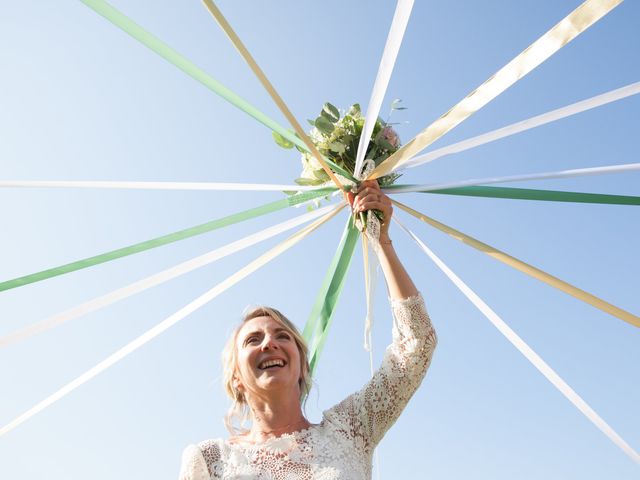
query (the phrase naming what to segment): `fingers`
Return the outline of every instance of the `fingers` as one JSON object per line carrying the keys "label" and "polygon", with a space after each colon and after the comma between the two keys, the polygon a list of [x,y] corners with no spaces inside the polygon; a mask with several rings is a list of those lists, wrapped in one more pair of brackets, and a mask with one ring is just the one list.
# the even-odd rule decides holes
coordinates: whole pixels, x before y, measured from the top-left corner
{"label": "fingers", "polygon": [[363,181],[358,187],[355,193],[354,206],[358,203],[366,201],[383,201],[386,199],[386,195],[381,191],[376,179],[368,181]]}
{"label": "fingers", "polygon": [[380,189],[377,180],[373,179],[375,180],[366,180],[361,183],[358,187],[357,193],[367,188],[377,190],[379,193]]}
{"label": "fingers", "polygon": [[383,225],[388,227],[393,211],[392,203],[388,196],[381,191],[379,186],[377,180],[368,180],[362,182],[355,191],[355,196],[351,193],[347,194],[347,198],[355,213],[364,212],[370,210],[376,210],[381,212],[384,218]]}
{"label": "fingers", "polygon": [[390,218],[393,210],[391,202],[387,195],[386,195],[377,188],[365,187],[359,191],[354,200],[352,205],[354,212],[361,212],[369,210],[378,210],[382,212],[385,219],[385,224]]}
{"label": "fingers", "polygon": [[363,210],[367,210],[371,208],[377,208],[386,203],[390,203],[387,196],[378,190],[368,189],[370,188],[365,188],[357,193],[354,200],[353,205],[353,209]]}
{"label": "fingers", "polygon": [[353,206],[355,198],[355,194],[351,192],[347,192],[346,194],[346,198],[350,206],[353,208]]}
{"label": "fingers", "polygon": [[354,204],[354,211],[358,212],[372,210],[379,210],[383,212],[386,210],[388,205],[384,202],[377,200],[365,200]]}
{"label": "fingers", "polygon": [[377,180],[371,180],[367,181],[363,181],[358,187],[355,192],[355,197],[353,193],[347,194],[347,199],[351,205],[354,213],[364,212],[369,210],[373,210],[381,212],[381,227],[380,236],[388,238],[388,234],[391,218],[393,213],[393,209],[391,201],[386,194],[381,191],[379,186]]}

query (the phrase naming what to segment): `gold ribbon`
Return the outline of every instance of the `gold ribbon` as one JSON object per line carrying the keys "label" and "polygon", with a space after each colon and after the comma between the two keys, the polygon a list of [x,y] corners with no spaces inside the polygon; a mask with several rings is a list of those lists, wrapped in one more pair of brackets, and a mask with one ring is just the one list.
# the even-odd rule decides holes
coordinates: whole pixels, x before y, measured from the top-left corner
{"label": "gold ribbon", "polygon": [[402,203],[392,200],[393,203],[403,210],[426,223],[438,229],[452,237],[486,254],[503,263],[585,302],[634,326],[640,327],[640,317],[628,312],[597,297],[564,281],[476,239],[410,208]]}
{"label": "gold ribbon", "polygon": [[218,23],[259,80],[292,126],[297,134],[331,179],[342,192],[347,193],[344,187],[324,160],[322,156],[313,143],[309,138],[264,73],[221,12],[213,2],[212,0],[202,0],[205,6]]}
{"label": "gold ribbon", "polygon": [[622,0],[587,0],[476,89],[378,166],[367,179],[373,179],[386,175],[404,164],[412,157],[444,135],[522,78],[622,2]]}

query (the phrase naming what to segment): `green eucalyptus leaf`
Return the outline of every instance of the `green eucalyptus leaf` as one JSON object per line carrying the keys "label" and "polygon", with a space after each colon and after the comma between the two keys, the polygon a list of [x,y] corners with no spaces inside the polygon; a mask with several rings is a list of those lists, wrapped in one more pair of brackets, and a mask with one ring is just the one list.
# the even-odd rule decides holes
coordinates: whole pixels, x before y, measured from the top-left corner
{"label": "green eucalyptus leaf", "polygon": [[306,177],[301,177],[294,180],[296,184],[303,186],[315,186],[324,183],[322,180],[305,178]]}
{"label": "green eucalyptus leaf", "polygon": [[345,146],[343,143],[337,142],[333,142],[329,144],[329,148],[334,152],[341,154],[345,152]]}
{"label": "green eucalyptus leaf", "polygon": [[381,136],[380,138],[376,139],[376,145],[377,145],[382,148],[389,151],[395,151],[395,147],[391,144],[383,137]]}
{"label": "green eucalyptus leaf", "polygon": [[315,122],[315,126],[322,134],[326,135],[330,135],[334,129],[334,125],[328,119],[321,115],[316,118]]}
{"label": "green eucalyptus leaf", "polygon": [[313,171],[313,175],[319,180],[324,183],[330,179],[329,175],[322,169],[318,169]]}
{"label": "green eucalyptus leaf", "polygon": [[340,114],[338,109],[330,103],[328,103],[328,102],[324,104],[322,113],[326,114],[325,116],[333,123],[334,123],[338,122],[340,118]]}
{"label": "green eucalyptus leaf", "polygon": [[305,146],[304,142],[300,136],[297,132],[294,132],[294,134],[300,141],[301,139],[301,145],[303,146],[299,146],[297,143],[295,144],[294,145],[297,150],[303,154],[307,154],[309,153]]}
{"label": "green eucalyptus leaf", "polygon": [[315,121],[311,119],[307,119],[307,121],[311,126],[315,126]]}
{"label": "green eucalyptus leaf", "polygon": [[272,136],[275,142],[281,147],[285,149],[290,149],[294,147],[294,143],[288,140],[284,137],[278,133],[274,131],[272,131]]}
{"label": "green eucalyptus leaf", "polygon": [[322,109],[319,116],[327,120],[332,124],[334,124],[335,123],[330,115],[331,114],[329,114],[323,110]]}

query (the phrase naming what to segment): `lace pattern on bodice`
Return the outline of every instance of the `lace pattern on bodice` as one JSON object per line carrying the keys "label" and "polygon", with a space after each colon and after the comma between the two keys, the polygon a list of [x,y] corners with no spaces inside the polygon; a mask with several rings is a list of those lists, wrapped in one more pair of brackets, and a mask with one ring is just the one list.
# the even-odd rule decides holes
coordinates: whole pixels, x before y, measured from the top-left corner
{"label": "lace pattern on bodice", "polygon": [[180,480],[242,479],[287,480],[359,480],[371,478],[371,463],[373,451],[385,433],[394,423],[420,384],[430,364],[436,342],[436,336],[428,316],[421,295],[402,300],[391,301],[394,316],[393,341],[387,350],[380,367],[364,387],[324,413],[322,422],[305,430],[281,436],[256,445],[232,443],[220,439],[207,441],[187,447],[183,454]]}

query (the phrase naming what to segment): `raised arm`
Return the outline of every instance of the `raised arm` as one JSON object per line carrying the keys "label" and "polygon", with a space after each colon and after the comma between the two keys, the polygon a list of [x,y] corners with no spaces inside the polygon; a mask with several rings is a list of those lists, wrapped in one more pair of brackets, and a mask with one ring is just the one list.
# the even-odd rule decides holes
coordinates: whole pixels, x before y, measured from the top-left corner
{"label": "raised arm", "polygon": [[393,425],[420,384],[430,364],[436,343],[436,336],[425,308],[424,301],[397,256],[389,238],[388,228],[392,213],[391,203],[376,185],[365,182],[355,199],[353,205],[356,212],[372,209],[380,210],[384,216],[385,223],[381,228],[379,256],[387,283],[394,319],[392,344],[388,347],[381,365],[367,384],[359,391],[353,394],[325,413],[326,419],[337,424],[352,437],[361,439],[366,449],[371,453],[386,431]]}
{"label": "raised arm", "polygon": [[386,281],[390,299],[404,299],[415,296],[419,293],[398,257],[389,236],[389,228],[393,211],[391,201],[380,189],[376,180],[362,182],[353,202],[353,208],[355,213],[371,210],[378,210],[382,212],[384,220],[382,221],[380,235],[380,247],[378,254],[380,262]]}

